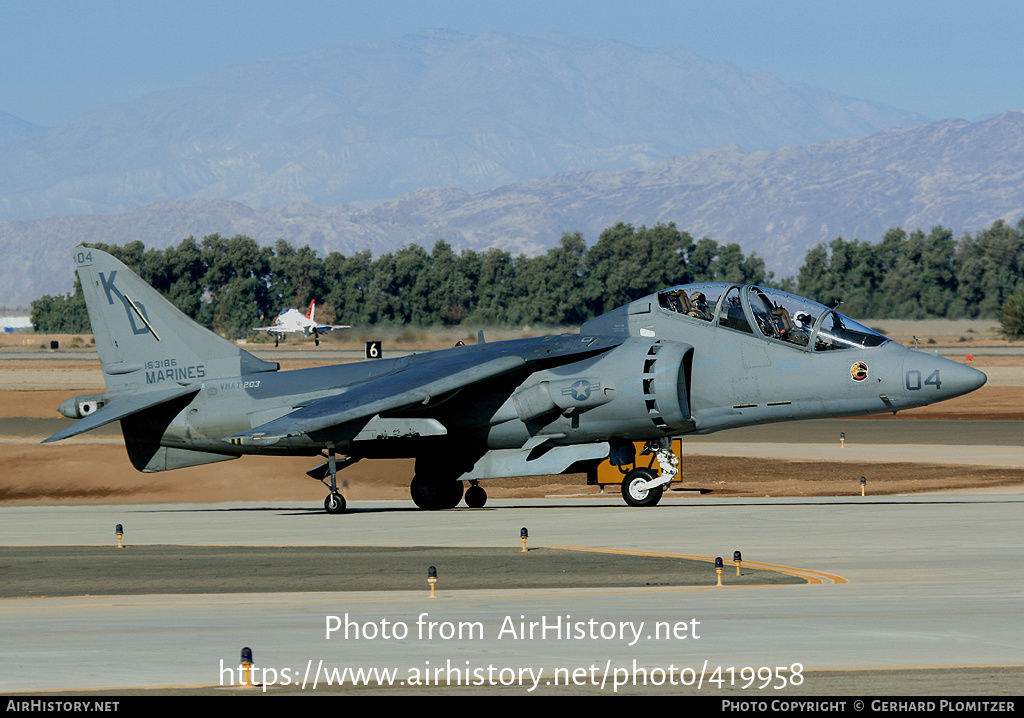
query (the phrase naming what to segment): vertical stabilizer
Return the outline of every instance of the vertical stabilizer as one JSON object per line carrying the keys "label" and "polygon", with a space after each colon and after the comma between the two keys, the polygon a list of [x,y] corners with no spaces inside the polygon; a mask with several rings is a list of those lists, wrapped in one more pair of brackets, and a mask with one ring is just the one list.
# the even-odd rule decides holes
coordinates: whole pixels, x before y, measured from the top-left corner
{"label": "vertical stabilizer", "polygon": [[196,324],[116,258],[100,250],[79,246],[73,253],[108,391],[164,389],[170,386],[196,384],[208,379],[236,377],[252,373],[277,370],[278,365],[258,359],[231,342]]}

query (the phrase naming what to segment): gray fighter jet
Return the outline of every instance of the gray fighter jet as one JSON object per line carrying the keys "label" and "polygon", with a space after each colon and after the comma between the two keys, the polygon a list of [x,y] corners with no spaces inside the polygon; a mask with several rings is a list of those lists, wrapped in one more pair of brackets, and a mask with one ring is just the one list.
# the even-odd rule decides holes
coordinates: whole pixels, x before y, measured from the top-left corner
{"label": "gray fighter jet", "polygon": [[363,458],[416,457],[411,497],[423,509],[454,508],[463,498],[471,508],[484,505],[483,479],[590,471],[606,458],[619,467],[634,464],[637,441],[657,457],[662,473],[638,467],[625,474],[621,494],[631,506],[655,505],[678,471],[671,450],[671,437],[772,422],[890,412],[929,404],[976,390],[987,378],[975,369],[905,347],[821,304],[784,292],[755,286],[715,283],[678,286],[635,301],[583,324],[579,333],[463,346],[404,357],[290,371],[258,358],[191,321],[114,257],[93,248],[77,247],[74,254],[108,391],[67,399],[60,413],[79,420],[44,441],[60,441],[120,419],[129,459],[140,472],[155,472],[233,459],[245,454],[306,455],[325,459],[308,474],[331,485],[324,505],[329,513],[343,513],[346,501],[337,491],[337,471]]}

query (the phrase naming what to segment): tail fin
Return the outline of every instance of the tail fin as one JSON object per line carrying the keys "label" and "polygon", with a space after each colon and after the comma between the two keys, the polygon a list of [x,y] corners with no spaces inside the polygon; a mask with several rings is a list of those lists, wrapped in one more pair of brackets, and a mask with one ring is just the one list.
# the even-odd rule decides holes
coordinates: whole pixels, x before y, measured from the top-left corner
{"label": "tail fin", "polygon": [[310,305],[308,309],[306,314],[306,318],[311,319],[309,320],[314,321],[315,306],[315,299],[310,301]]}
{"label": "tail fin", "polygon": [[100,250],[79,246],[73,252],[108,391],[127,390],[143,391],[195,384],[211,379],[236,377],[257,372],[276,371],[280,365],[261,360],[191,320],[116,258]]}

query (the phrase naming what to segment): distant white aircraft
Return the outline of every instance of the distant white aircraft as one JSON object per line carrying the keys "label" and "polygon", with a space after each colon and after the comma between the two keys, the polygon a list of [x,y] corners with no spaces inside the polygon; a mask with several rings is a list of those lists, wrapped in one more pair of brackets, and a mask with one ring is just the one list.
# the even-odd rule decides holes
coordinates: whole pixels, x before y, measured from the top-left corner
{"label": "distant white aircraft", "polygon": [[284,308],[277,316],[271,326],[253,328],[253,332],[266,332],[274,336],[275,346],[279,345],[280,338],[285,334],[300,332],[307,338],[313,336],[318,347],[319,343],[319,334],[339,329],[350,328],[350,325],[328,325],[315,323],[315,300],[312,300],[305,316],[296,308]]}

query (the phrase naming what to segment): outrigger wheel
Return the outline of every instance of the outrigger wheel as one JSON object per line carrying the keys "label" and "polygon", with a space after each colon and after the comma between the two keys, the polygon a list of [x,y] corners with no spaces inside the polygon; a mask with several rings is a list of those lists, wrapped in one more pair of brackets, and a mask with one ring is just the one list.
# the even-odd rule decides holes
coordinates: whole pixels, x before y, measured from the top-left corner
{"label": "outrigger wheel", "polygon": [[346,500],[342,495],[336,492],[331,492],[325,500],[324,505],[325,509],[328,514],[340,514],[345,512],[346,508]]}
{"label": "outrigger wheel", "polygon": [[346,499],[338,492],[337,475],[338,470],[358,461],[360,457],[346,456],[339,462],[336,458],[336,449],[332,446],[328,446],[326,455],[328,460],[307,472],[307,475],[322,482],[330,476],[329,494],[323,503],[327,514],[340,514],[346,511]]}
{"label": "outrigger wheel", "polygon": [[637,467],[628,472],[621,483],[621,493],[626,503],[631,506],[656,506],[663,496],[663,485],[647,488],[645,484],[658,478],[657,473],[651,469],[643,467]]}

